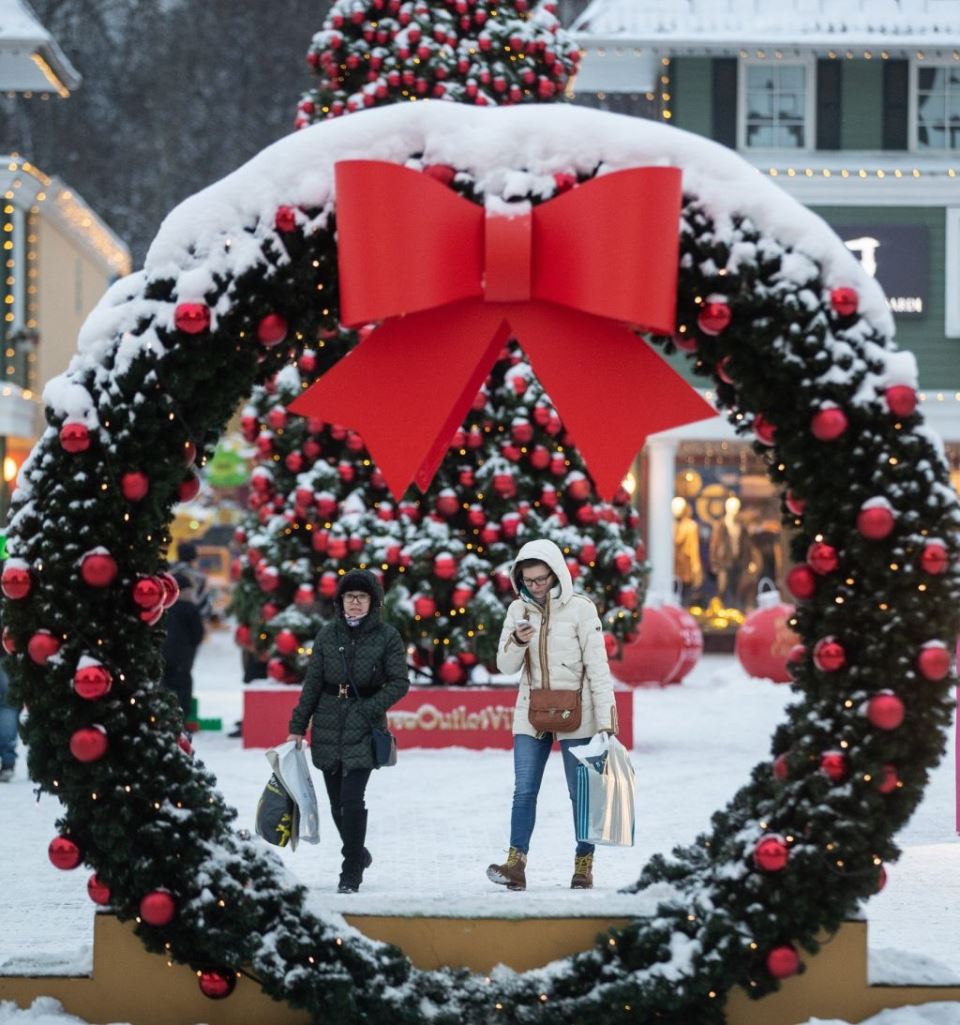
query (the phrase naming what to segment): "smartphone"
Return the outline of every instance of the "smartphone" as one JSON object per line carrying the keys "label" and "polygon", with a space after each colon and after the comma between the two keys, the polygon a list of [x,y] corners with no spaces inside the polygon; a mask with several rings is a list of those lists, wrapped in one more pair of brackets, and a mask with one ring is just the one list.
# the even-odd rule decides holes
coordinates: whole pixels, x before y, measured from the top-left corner
{"label": "smartphone", "polygon": [[532,627],[533,623],[528,619],[522,619],[517,621],[517,626],[524,627]]}

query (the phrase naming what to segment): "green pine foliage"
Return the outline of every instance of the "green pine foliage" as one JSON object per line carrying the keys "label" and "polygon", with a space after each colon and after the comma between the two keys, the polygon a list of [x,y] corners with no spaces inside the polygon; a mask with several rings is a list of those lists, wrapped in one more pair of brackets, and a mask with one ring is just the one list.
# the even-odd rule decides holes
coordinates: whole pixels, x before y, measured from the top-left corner
{"label": "green pine foliage", "polygon": [[577,69],[580,55],[576,42],[559,26],[553,2],[530,3],[526,0],[455,0],[444,2],[421,0],[338,0],[331,7],[321,31],[315,35],[307,58],[318,84],[301,98],[295,123],[300,128],[318,120],[388,103],[431,98],[491,106],[546,101],[561,96]]}

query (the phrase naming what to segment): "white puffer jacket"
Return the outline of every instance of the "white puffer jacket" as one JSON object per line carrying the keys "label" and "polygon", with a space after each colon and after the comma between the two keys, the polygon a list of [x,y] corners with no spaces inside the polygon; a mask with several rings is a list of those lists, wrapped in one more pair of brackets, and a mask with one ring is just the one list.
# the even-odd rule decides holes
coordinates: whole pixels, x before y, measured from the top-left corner
{"label": "white puffer jacket", "polygon": [[[613,691],[600,619],[594,603],[585,596],[574,592],[571,575],[560,550],[552,541],[541,539],[529,542],[522,547],[511,568],[511,581],[519,597],[509,606],[499,642],[497,665],[501,672],[514,673],[523,668],[525,653],[529,648],[533,688],[548,685],[551,689],[578,690],[583,679],[581,724],[579,729],[559,735],[561,739],[591,738],[600,729],[616,731],[617,722]],[[549,566],[559,582],[542,608],[522,589],[518,563],[534,558]],[[521,677],[513,724],[513,733],[535,736],[537,731],[530,725],[528,716],[531,682],[525,670]],[[519,644],[514,636],[517,622],[527,618],[534,626],[534,637],[528,645]]]}

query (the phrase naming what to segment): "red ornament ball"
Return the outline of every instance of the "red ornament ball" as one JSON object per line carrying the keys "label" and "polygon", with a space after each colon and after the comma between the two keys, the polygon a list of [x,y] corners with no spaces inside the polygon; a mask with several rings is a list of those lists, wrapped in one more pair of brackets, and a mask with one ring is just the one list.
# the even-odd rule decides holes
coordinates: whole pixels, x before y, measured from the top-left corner
{"label": "red ornament ball", "polygon": [[455,685],[460,683],[465,679],[466,674],[460,661],[456,658],[451,657],[444,660],[439,669],[438,674],[442,682],[449,685]]}
{"label": "red ornament ball", "polygon": [[106,754],[109,744],[105,729],[101,726],[97,725],[89,727],[83,727],[74,731],[70,738],[69,745],[71,755],[78,761],[82,763],[90,763],[98,760]]}
{"label": "red ornament ball", "polygon": [[160,927],[167,925],[171,922],[176,912],[176,904],[172,895],[167,890],[155,890],[146,894],[141,900],[139,908],[141,918],[149,925]]}
{"label": "red ornament ball", "polygon": [[590,484],[588,479],[584,477],[577,477],[570,481],[567,487],[567,494],[572,500],[579,501],[585,500],[590,495]]}
{"label": "red ornament ball", "polygon": [[773,764],[773,773],[775,778],[781,781],[785,781],[789,775],[789,768],[787,755],[783,753],[775,758]]}
{"label": "red ornament ball", "polygon": [[248,647],[251,641],[252,634],[249,626],[245,624],[241,624],[237,626],[234,635],[235,643],[241,647]]}
{"label": "red ornament ball", "polygon": [[767,970],[772,977],[780,979],[789,977],[796,974],[799,970],[800,964],[799,956],[795,948],[789,944],[773,948],[767,955],[765,962]]}
{"label": "red ornament ball", "polygon": [[63,836],[56,836],[48,846],[48,857],[52,864],[60,870],[73,870],[81,863],[82,858],[79,846],[73,840]]}
{"label": "red ornament ball", "polygon": [[0,576],[0,589],[7,598],[13,600],[20,600],[28,595],[32,586],[32,581],[29,567],[27,565],[8,561]]}
{"label": "red ornament ball", "polygon": [[836,547],[821,541],[815,541],[809,547],[807,553],[807,563],[816,575],[826,575],[835,571],[839,565],[839,559]]}
{"label": "red ornament ball", "polygon": [[13,654],[17,651],[16,643],[10,630],[6,627],[4,627],[0,636],[0,644],[2,644],[3,650],[9,655]]}
{"label": "red ornament ball", "polygon": [[785,504],[788,510],[796,516],[802,516],[806,507],[806,500],[798,497],[791,490],[787,490],[785,497]]}
{"label": "red ornament ball", "polygon": [[179,586],[172,574],[166,571],[163,571],[158,574],[158,578],[164,590],[164,595],[162,603],[164,609],[169,608],[178,600],[180,591]]}
{"label": "red ornament ball", "polygon": [[891,534],[895,525],[895,518],[891,509],[886,504],[863,507],[859,512],[856,523],[858,532],[865,538],[869,540],[882,540]]}
{"label": "red ornament ball", "polygon": [[226,998],[234,991],[237,979],[236,973],[228,969],[204,970],[199,975],[198,984],[202,993],[209,998],[217,1000]]}
{"label": "red ornament ball", "polygon": [[[651,684],[662,685],[671,677],[683,656],[683,635],[679,623],[661,608],[647,605],[644,609],[638,632],[630,635],[622,645],[619,657],[610,660],[610,668],[613,675],[621,681],[633,685]],[[623,605],[623,591],[618,596],[618,602]]]}
{"label": "red ornament ball", "polygon": [[109,669],[98,662],[91,662],[90,664],[81,666],[74,674],[74,693],[79,697],[89,701],[94,701],[109,694],[115,680]]}
{"label": "red ornament ball", "polygon": [[182,303],[177,305],[174,315],[174,323],[177,330],[187,334],[198,334],[208,330],[211,322],[210,308],[202,303]]}
{"label": "red ornament ball", "polygon": [[811,433],[820,441],[833,441],[840,437],[847,429],[849,422],[844,410],[834,407],[819,410],[812,418],[810,424]]}
{"label": "red ornament ball", "polygon": [[770,835],[762,838],[756,845],[753,852],[753,860],[756,867],[767,872],[775,872],[783,870],[786,866],[789,859],[789,850],[785,841],[780,836]]}
{"label": "red ornament ball", "polygon": [[825,637],[818,641],[813,648],[813,659],[815,667],[824,672],[833,672],[838,671],[846,665],[846,652],[842,644],[832,637]]}
{"label": "red ornament ball", "polygon": [[716,373],[718,378],[723,382],[727,384],[734,385],[735,381],[731,373],[730,367],[732,360],[730,356],[724,356],[718,363],[716,367]]}
{"label": "red ornament ball", "polygon": [[732,319],[732,313],[728,303],[721,301],[707,301],[702,307],[697,319],[699,329],[705,334],[715,336],[723,332],[729,325]]}
{"label": "red ornament ball", "polygon": [[[328,599],[333,598],[336,593],[338,582],[337,574],[331,571],[327,571],[321,575],[317,589],[321,597]],[[311,593],[311,602],[312,600],[312,591]]]}
{"label": "red ornament ball", "polygon": [[140,501],[148,494],[150,484],[149,478],[145,473],[138,471],[130,471],[121,476],[121,491],[124,498],[129,501]]}
{"label": "red ornament ball", "polygon": [[838,287],[831,290],[830,297],[831,305],[838,315],[845,317],[850,316],[857,312],[859,300],[858,294],[855,289],[848,287]]}
{"label": "red ornament ball", "polygon": [[181,502],[187,502],[191,501],[196,497],[200,490],[200,479],[195,474],[191,473],[178,485],[178,500]]}
{"label": "red ornament ball", "polygon": [[815,593],[817,584],[816,575],[808,564],[793,566],[786,576],[786,585],[792,595],[799,600],[809,600]]}
{"label": "red ornament ball", "polygon": [[421,618],[430,618],[436,613],[436,602],[432,597],[425,595],[421,595],[415,598],[413,605],[415,614]]}
{"label": "red ornament ball", "polygon": [[92,874],[89,878],[87,884],[87,889],[88,895],[92,902],[100,906],[105,906],[110,904],[111,898],[111,892],[109,887],[105,883],[101,882],[96,874]]}
{"label": "red ornament ball", "polygon": [[945,678],[950,671],[951,663],[951,654],[945,645],[935,642],[931,642],[921,648],[916,661],[918,670],[925,679],[936,682]]}
{"label": "red ornament ball", "polygon": [[753,426],[754,433],[757,441],[766,446],[771,446],[775,443],[776,433],[776,427],[765,417],[761,414],[758,414],[754,417]]}
{"label": "red ornament ball", "polygon": [[440,553],[435,557],[433,565],[433,574],[442,580],[449,580],[456,576],[458,566],[457,561],[454,556],[448,553]]}
{"label": "red ornament ball", "polygon": [[908,417],[915,411],[917,404],[917,393],[912,387],[901,385],[897,385],[886,389],[884,396],[887,406],[891,413],[898,417]]}
{"label": "red ornament ball", "polygon": [[165,591],[162,583],[157,577],[140,577],[134,584],[132,590],[133,601],[139,608],[147,610],[155,610],[158,606],[162,606],[165,595]]}
{"label": "red ornament ball", "polygon": [[82,422],[67,422],[60,428],[59,439],[62,449],[71,454],[81,453],[89,449],[91,444],[91,438],[89,430]]}
{"label": "red ornament ball", "polygon": [[274,644],[278,652],[284,655],[292,655],[296,652],[300,645],[299,639],[295,633],[288,629],[283,629],[277,633],[274,639]]}
{"label": "red ornament ball", "polygon": [[678,332],[672,339],[673,343],[677,349],[683,352],[691,353],[696,351],[698,346],[698,341],[695,335],[684,332],[684,333]]}
{"label": "red ornament ball", "polygon": [[457,173],[455,168],[449,165],[443,164],[433,164],[424,166],[422,173],[446,186],[451,185]]}
{"label": "red ornament ball", "polygon": [[752,677],[767,679],[775,683],[788,683],[792,678],[787,666],[787,656],[798,640],[797,636],[788,624],[795,611],[794,607],[780,601],[777,592],[770,592],[771,599],[750,613],[737,632],[735,638],[735,654],[741,665]]}
{"label": "red ornament ball", "polygon": [[846,757],[842,751],[827,751],[822,753],[820,761],[820,770],[833,782],[842,782],[847,776],[847,766]]}
{"label": "red ornament ball", "polygon": [[446,489],[437,496],[436,505],[437,510],[443,517],[450,517],[455,515],[458,511],[460,507],[460,502],[455,492],[451,489]]}
{"label": "red ornament ball", "polygon": [[903,722],[905,715],[905,710],[902,700],[891,691],[882,691],[868,699],[866,710],[868,721],[876,728],[888,731],[898,728]]}
{"label": "red ornament ball", "polygon": [[82,557],[80,570],[82,579],[89,585],[97,588],[108,587],[116,579],[118,568],[115,560],[106,549],[99,549],[87,553]]}
{"label": "red ornament ball", "polygon": [[882,768],[882,772],[877,783],[877,789],[880,793],[885,794],[891,793],[898,788],[900,780],[895,766],[891,764],[885,764]]}
{"label": "red ornament ball", "polygon": [[27,654],[35,664],[42,666],[59,651],[60,641],[48,631],[41,630],[34,633],[30,638],[27,645]]}
{"label": "red ornament ball", "polygon": [[288,332],[288,323],[284,317],[276,313],[269,313],[259,321],[257,328],[257,337],[259,342],[267,348],[271,348],[283,342]]}
{"label": "red ornament ball", "polygon": [[949,553],[945,545],[941,541],[927,543],[924,547],[920,557],[920,565],[923,571],[932,575],[939,575],[945,573],[949,565]]}
{"label": "red ornament ball", "polygon": [[274,222],[276,230],[282,233],[290,233],[296,229],[296,216],[294,208],[284,205],[277,208],[275,215]]}
{"label": "red ornament ball", "polygon": [[620,552],[614,559],[614,565],[618,572],[625,574],[629,572],[634,565],[634,561],[632,553],[626,552]]}
{"label": "red ornament ball", "polygon": [[177,744],[181,751],[188,755],[192,755],[193,751],[193,748],[188,735],[185,733],[181,733],[177,739]]}

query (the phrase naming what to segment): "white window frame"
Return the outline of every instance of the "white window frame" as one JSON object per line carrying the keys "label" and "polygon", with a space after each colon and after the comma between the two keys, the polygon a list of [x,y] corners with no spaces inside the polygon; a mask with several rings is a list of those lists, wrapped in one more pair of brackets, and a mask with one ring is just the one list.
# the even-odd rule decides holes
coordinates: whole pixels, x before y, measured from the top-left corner
{"label": "white window frame", "polygon": [[919,88],[919,69],[933,67],[956,68],[957,62],[942,60],[929,60],[919,61],[915,57],[909,61],[908,78],[908,151],[926,156],[934,157],[941,155],[945,158],[951,155],[960,155],[960,146],[942,149],[920,149],[918,141],[919,120],[918,116]]}
{"label": "white window frame", "polygon": [[[743,154],[775,154],[782,155],[792,153],[800,154],[809,153],[816,149],[816,77],[817,67],[815,54],[804,57],[785,59],[776,59],[740,58],[738,62],[737,121],[737,150]],[[747,68],[754,66],[770,67],[803,66],[805,71],[806,88],[804,110],[805,147],[800,148],[764,147],[747,146]]]}

